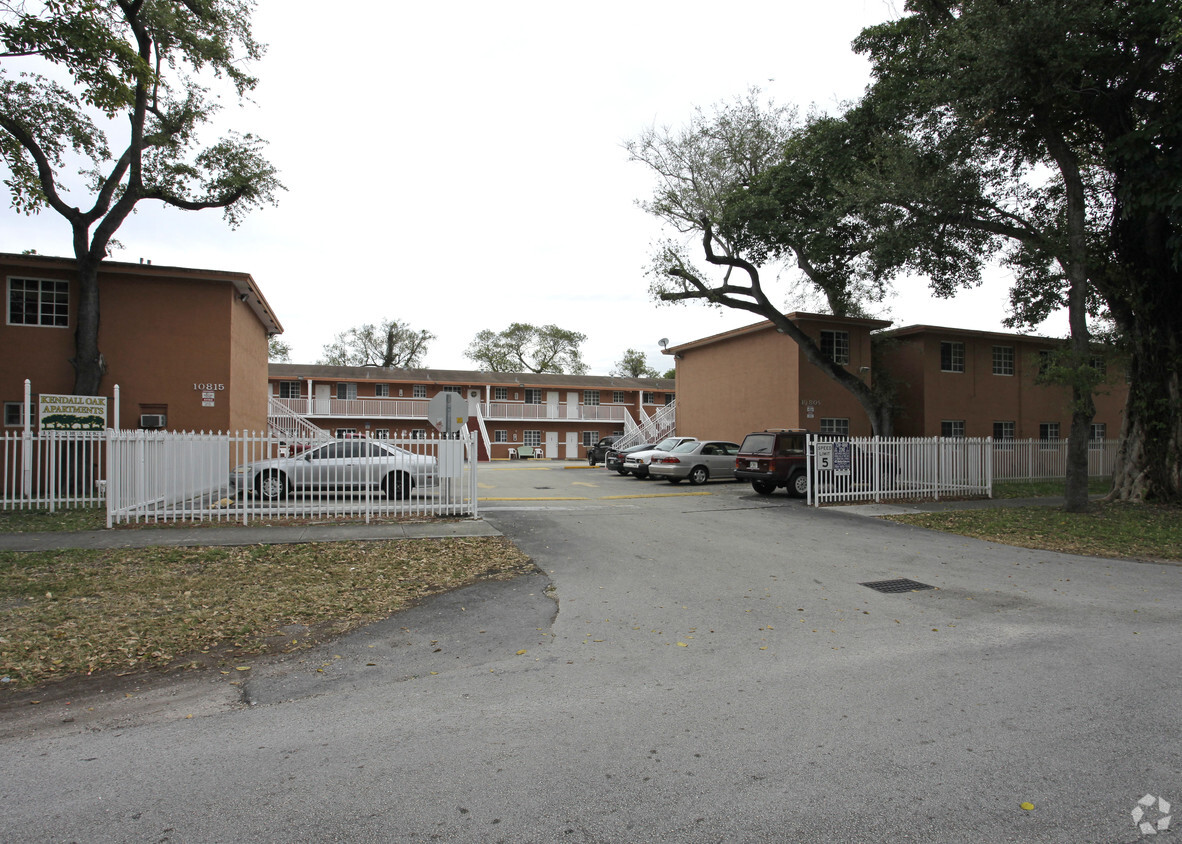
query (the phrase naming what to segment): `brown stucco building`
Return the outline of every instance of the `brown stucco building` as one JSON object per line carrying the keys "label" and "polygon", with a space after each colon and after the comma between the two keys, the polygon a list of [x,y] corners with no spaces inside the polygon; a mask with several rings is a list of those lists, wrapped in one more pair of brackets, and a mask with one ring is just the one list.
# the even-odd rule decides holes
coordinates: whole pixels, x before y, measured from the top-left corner
{"label": "brown stucco building", "polygon": [[[920,325],[886,331],[889,321],[845,318],[795,312],[788,317],[849,371],[871,386],[875,378],[888,379],[897,399],[893,433],[899,436],[957,436],[1056,440],[1067,436],[1071,419],[1070,391],[1064,386],[1038,382],[1039,370],[1065,341],[1024,335]],[[666,349],[677,359],[677,433],[739,441],[746,433],[771,428],[802,428],[818,433],[868,437],[872,432],[867,416],[853,396],[804,359],[797,345],[766,321]],[[1098,355],[1093,362],[1103,380],[1097,391],[1092,438],[1111,439],[1118,437],[1127,390],[1121,366]]]}
{"label": "brown stucco building", "polygon": [[[268,337],[283,330],[252,277],[245,273],[104,261],[99,274],[100,315],[99,348],[108,366],[100,391],[109,398],[107,425],[138,429],[143,418],[164,416],[166,429],[191,431],[264,430],[267,425],[267,371]],[[0,399],[4,404],[4,425],[10,431],[21,425],[25,378],[31,381],[35,420],[37,396],[42,393],[70,394],[75,376],[71,363],[77,319],[78,289],[74,259],[0,253],[0,272],[6,295],[6,318],[0,328]],[[119,385],[119,419],[114,419],[114,385]]]}

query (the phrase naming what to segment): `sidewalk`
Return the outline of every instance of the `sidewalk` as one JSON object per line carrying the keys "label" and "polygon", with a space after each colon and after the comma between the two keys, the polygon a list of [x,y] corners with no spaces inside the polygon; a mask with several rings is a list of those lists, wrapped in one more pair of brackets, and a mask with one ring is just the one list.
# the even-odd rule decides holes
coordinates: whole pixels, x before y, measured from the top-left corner
{"label": "sidewalk", "polygon": [[283,526],[170,527],[70,532],[20,533],[0,534],[0,551],[33,551],[73,548],[103,549],[118,548],[255,545],[260,544],[290,544],[341,541],[366,541],[423,538],[478,537],[502,535],[484,520],[467,520],[448,522],[371,524],[339,524]]}

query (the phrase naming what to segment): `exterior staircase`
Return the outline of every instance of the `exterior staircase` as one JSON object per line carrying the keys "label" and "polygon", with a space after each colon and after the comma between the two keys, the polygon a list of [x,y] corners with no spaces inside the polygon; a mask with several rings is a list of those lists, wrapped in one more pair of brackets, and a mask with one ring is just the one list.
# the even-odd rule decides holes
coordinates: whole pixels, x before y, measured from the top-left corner
{"label": "exterior staircase", "polygon": [[664,406],[650,417],[641,408],[640,413],[640,423],[628,428],[623,436],[612,445],[613,450],[619,451],[643,442],[655,442],[675,433],[676,425],[676,401]]}
{"label": "exterior staircase", "polygon": [[311,422],[308,418],[293,411],[287,406],[273,398],[269,398],[268,409],[268,426],[270,433],[274,436],[284,440],[326,440],[331,439],[331,435]]}

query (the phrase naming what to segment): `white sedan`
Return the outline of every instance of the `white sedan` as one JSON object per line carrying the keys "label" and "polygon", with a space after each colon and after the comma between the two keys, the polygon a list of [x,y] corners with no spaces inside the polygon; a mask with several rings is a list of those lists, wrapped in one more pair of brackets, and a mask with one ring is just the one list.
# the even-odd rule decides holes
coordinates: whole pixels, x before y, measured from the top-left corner
{"label": "white sedan", "polygon": [[656,478],[663,478],[675,484],[687,479],[691,484],[700,485],[711,479],[734,480],[735,458],[741,447],[736,443],[724,441],[698,441],[680,444],[666,454],[654,455],[649,464],[649,473]]}
{"label": "white sedan", "polygon": [[246,493],[270,500],[282,499],[290,494],[366,490],[378,491],[389,498],[404,499],[414,487],[433,486],[437,468],[437,460],[378,440],[360,439],[343,439],[316,446],[292,456],[256,461],[236,467],[230,475],[230,494]]}
{"label": "white sedan", "polygon": [[668,437],[654,446],[652,450],[627,453],[622,469],[640,479],[649,477],[649,464],[655,454],[669,451],[686,442],[697,442],[695,437]]}

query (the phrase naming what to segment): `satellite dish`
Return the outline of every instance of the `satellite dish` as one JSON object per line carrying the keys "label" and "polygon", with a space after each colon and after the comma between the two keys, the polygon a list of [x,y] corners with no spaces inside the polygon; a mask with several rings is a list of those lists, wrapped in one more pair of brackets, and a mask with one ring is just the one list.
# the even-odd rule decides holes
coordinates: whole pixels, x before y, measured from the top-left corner
{"label": "satellite dish", "polygon": [[669,342],[668,338],[661,338],[658,342],[658,344],[662,349],[666,348]]}

